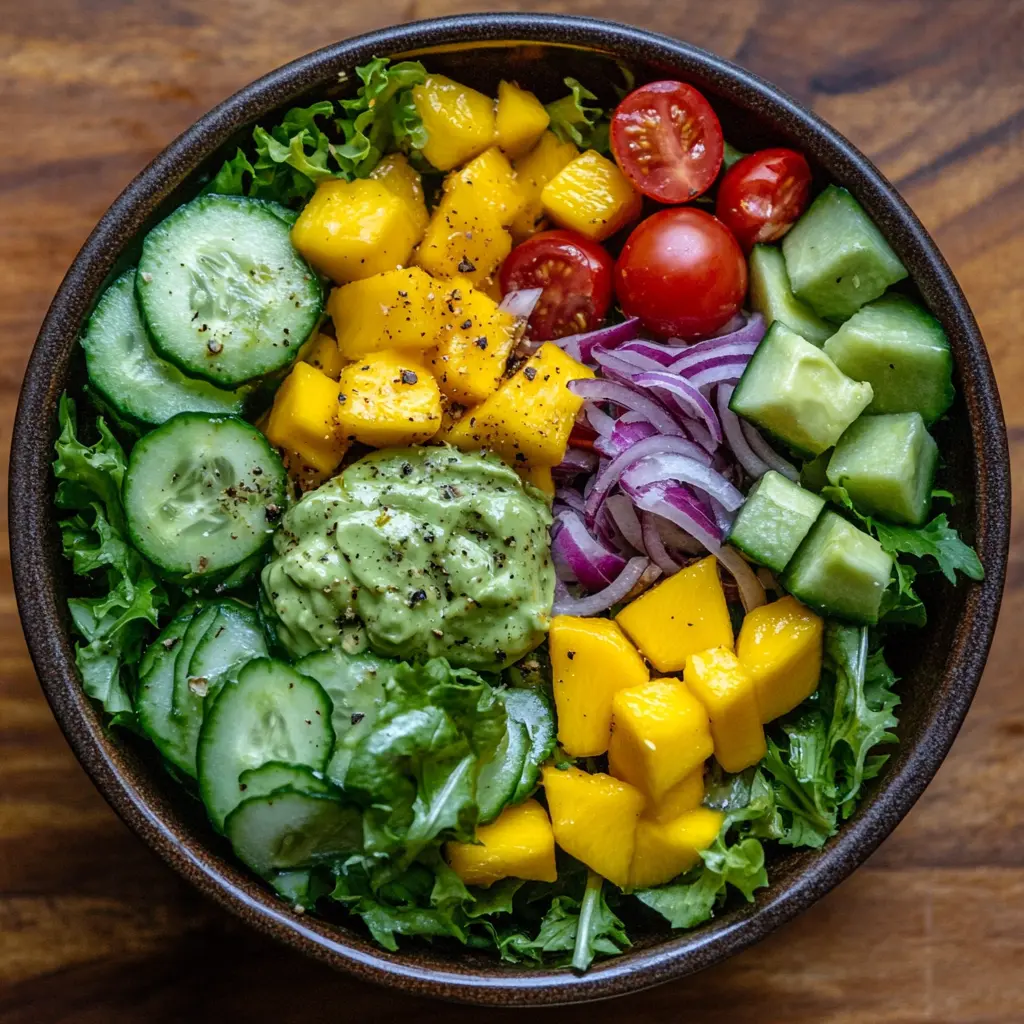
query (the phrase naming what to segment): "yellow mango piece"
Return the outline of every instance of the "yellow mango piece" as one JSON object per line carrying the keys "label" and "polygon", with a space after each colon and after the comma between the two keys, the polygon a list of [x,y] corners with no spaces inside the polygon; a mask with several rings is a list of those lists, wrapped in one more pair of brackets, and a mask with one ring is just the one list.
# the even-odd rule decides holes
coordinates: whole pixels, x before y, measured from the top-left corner
{"label": "yellow mango piece", "polygon": [[418,267],[391,271],[335,289],[328,298],[327,309],[334,323],[339,352],[345,360],[356,360],[369,353],[387,349],[416,350],[424,352],[435,347],[440,334],[443,289]]}
{"label": "yellow mango piece", "polygon": [[718,572],[716,558],[709,556],[652,587],[622,610],[615,619],[644,655],[662,673],[683,671],[688,656],[714,647],[733,648],[733,633],[727,605]]}
{"label": "yellow mango piece", "polygon": [[712,845],[720,832],[724,816],[721,812],[705,808],[699,808],[689,811],[672,820],[662,823],[642,818],[637,826],[634,853],[629,876],[629,887],[636,889],[664,884],[695,867],[701,861],[700,852]]}
{"label": "yellow mango piece", "polygon": [[497,391],[475,408],[468,411],[447,433],[446,440],[462,450],[493,449],[514,467],[557,466],[564,457],[569,435],[582,401],[567,388],[569,381],[594,377],[593,371],[573,359],[554,344],[545,343],[517,373],[502,382]]}
{"label": "yellow mango piece", "polygon": [[704,800],[704,768],[700,766],[667,791],[657,803],[647,809],[645,815],[655,821],[661,823],[671,821],[683,814],[699,807]]}
{"label": "yellow mango piece", "polygon": [[382,158],[370,174],[370,178],[378,181],[403,202],[419,237],[421,238],[429,219],[420,173],[413,168],[404,153],[395,153]]}
{"label": "yellow mango piece", "polygon": [[498,304],[486,294],[473,288],[468,279],[458,279],[443,292],[443,308],[445,319],[437,348],[427,358],[442,393],[451,400],[468,406],[480,403],[497,389],[516,339],[516,318],[498,308]]}
{"label": "yellow mango piece", "polygon": [[543,466],[531,467],[520,470],[520,475],[524,481],[541,491],[550,499],[554,498],[556,489],[551,468]]}
{"label": "yellow mango piece", "polygon": [[467,188],[455,194],[445,195],[433,214],[415,256],[415,263],[434,276],[442,278],[466,277],[475,285],[491,277],[510,252],[512,244],[510,237],[489,203]]}
{"label": "yellow mango piece", "polygon": [[338,348],[336,340],[329,335],[317,332],[309,340],[300,351],[299,358],[333,379],[337,379],[346,361],[342,357]]}
{"label": "yellow mango piece", "polygon": [[517,243],[529,237],[544,226],[544,213],[541,201],[542,190],[558,173],[579,155],[579,150],[572,142],[561,142],[553,132],[546,131],[532,150],[515,161],[514,166],[517,176],[517,183],[524,198],[524,204],[511,226],[512,236]]}
{"label": "yellow mango piece", "polygon": [[412,91],[413,102],[427,132],[428,140],[422,152],[425,158],[437,169],[446,171],[462,164],[491,146],[494,135],[494,99],[443,76],[430,75],[424,83],[414,87]]}
{"label": "yellow mango piece", "polygon": [[633,857],[637,824],[645,802],[643,794],[631,785],[602,773],[589,774],[573,767],[562,770],[550,766],[543,769],[543,782],[556,843],[569,854],[618,886],[626,886]]}
{"label": "yellow mango piece", "polygon": [[550,118],[544,106],[532,92],[522,89],[513,83],[501,81],[499,85],[495,119],[495,142],[509,156],[514,158],[523,155],[535,145],[547,128]]}
{"label": "yellow mango piece", "polygon": [[766,743],[753,679],[741,664],[733,652],[725,648],[714,648],[687,658],[684,676],[685,684],[704,706],[710,719],[716,759],[727,772],[738,773],[761,760],[766,752]]}
{"label": "yellow mango piece", "polygon": [[424,365],[401,351],[388,350],[369,355],[352,363],[343,370],[335,387],[338,423],[343,437],[378,448],[405,446],[429,440],[439,430],[441,419],[441,398],[436,381]]}
{"label": "yellow mango piece", "polygon": [[588,150],[570,163],[545,185],[540,196],[545,214],[559,226],[575,231],[600,242],[640,216],[642,198],[615,163],[592,150]]}
{"label": "yellow mango piece", "polygon": [[557,880],[554,836],[551,823],[545,810],[536,800],[530,799],[520,805],[507,807],[493,823],[476,827],[475,843],[447,842],[443,851],[450,866],[466,885],[486,886],[507,877],[548,882]]}
{"label": "yellow mango piece", "polygon": [[506,156],[496,146],[492,146],[460,169],[449,174],[445,181],[445,192],[453,210],[467,211],[481,204],[491,211],[503,227],[511,223],[523,205],[525,198],[517,183],[516,174]]}
{"label": "yellow mango piece", "polygon": [[714,751],[707,712],[704,707],[680,681],[670,678],[660,678],[641,685],[619,690],[612,698],[612,731],[608,751],[609,769],[615,777],[632,783],[656,805],[676,785],[699,768]]}
{"label": "yellow mango piece", "polygon": [[362,179],[350,182],[334,179],[321,183],[297,219],[291,231],[291,238],[295,247],[312,266],[339,284],[363,279],[407,264],[420,235],[403,201],[377,180]]}
{"label": "yellow mango piece", "polygon": [[743,620],[737,644],[737,655],[740,662],[753,679],[762,722],[766,723],[787,713],[812,694],[817,688],[821,671],[823,635],[823,620],[793,598],[788,596],[753,610]]}
{"label": "yellow mango piece", "polygon": [[612,698],[621,688],[645,684],[650,676],[643,660],[618,626],[607,618],[583,618],[563,615],[552,618],[549,633],[549,643],[558,728],[558,741],[572,757],[597,756],[607,751],[611,732]]}
{"label": "yellow mango piece", "polygon": [[317,471],[329,473],[340,463],[348,446],[337,419],[338,399],[338,384],[324,373],[305,362],[296,363],[277,391],[263,431],[272,444],[295,453]]}

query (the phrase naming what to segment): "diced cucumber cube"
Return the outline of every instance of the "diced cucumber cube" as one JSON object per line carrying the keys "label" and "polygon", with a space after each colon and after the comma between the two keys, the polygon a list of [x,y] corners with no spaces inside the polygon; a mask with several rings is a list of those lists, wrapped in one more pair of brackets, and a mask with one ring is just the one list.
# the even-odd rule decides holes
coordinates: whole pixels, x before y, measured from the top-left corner
{"label": "diced cucumber cube", "polygon": [[813,457],[831,447],[871,401],[872,393],[870,385],[850,380],[824,352],[777,320],[769,329],[744,372],[730,402],[731,409],[781,440],[802,456]]}
{"label": "diced cucumber cube", "polygon": [[907,271],[872,220],[848,191],[836,186],[827,186],[783,240],[782,247],[793,292],[812,307],[819,316],[844,319],[857,311],[860,307],[882,295],[887,287],[907,277]]}
{"label": "diced cucumber cube", "polygon": [[865,306],[843,325],[826,343],[825,350],[842,370],[855,379],[872,384],[874,396],[868,412],[875,413],[919,412],[928,424],[938,419],[950,406],[954,397],[952,378],[953,362],[948,340],[940,324],[924,308],[900,295],[889,295]]}
{"label": "diced cucumber cube", "polygon": [[829,484],[827,476],[827,466],[834,449],[829,449],[813,459],[803,463],[800,472],[800,483],[803,488],[817,494]]}
{"label": "diced cucumber cube", "polygon": [[752,309],[762,314],[768,326],[777,319],[809,341],[819,346],[834,333],[835,327],[816,315],[812,309],[793,294],[782,251],[778,247],[760,244],[754,246],[749,257],[749,298]]}
{"label": "diced cucumber cube", "polygon": [[881,599],[891,576],[893,560],[882,548],[877,540],[836,513],[826,510],[822,514],[791,560],[782,576],[781,583],[796,598],[821,614],[835,616],[855,623],[872,624],[877,622]]}
{"label": "diced cucumber cube", "polygon": [[863,513],[896,523],[921,525],[927,517],[931,503],[931,493],[938,456],[938,448],[919,413],[910,413],[860,417],[842,436],[828,464],[827,475],[832,485],[845,487],[854,506]]}
{"label": "diced cucumber cube", "polygon": [[783,570],[813,525],[824,506],[824,500],[794,483],[773,469],[767,472],[751,490],[732,527],[729,542],[755,561],[776,572]]}

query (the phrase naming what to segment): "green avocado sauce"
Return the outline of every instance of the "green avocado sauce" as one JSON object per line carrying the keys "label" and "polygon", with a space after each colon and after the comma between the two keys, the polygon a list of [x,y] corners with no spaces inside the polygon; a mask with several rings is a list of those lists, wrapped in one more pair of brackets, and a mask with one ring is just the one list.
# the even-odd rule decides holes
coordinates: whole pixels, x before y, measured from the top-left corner
{"label": "green avocado sauce", "polygon": [[511,664],[542,642],[549,624],[554,592],[554,575],[549,542],[550,512],[540,493],[524,485],[515,471],[495,457],[433,447],[387,450],[371,454],[303,498],[285,516],[274,540],[274,556],[262,572],[262,585],[281,642],[294,657],[339,645],[352,653],[369,647],[381,654],[417,661],[443,655],[454,665],[494,671]]}

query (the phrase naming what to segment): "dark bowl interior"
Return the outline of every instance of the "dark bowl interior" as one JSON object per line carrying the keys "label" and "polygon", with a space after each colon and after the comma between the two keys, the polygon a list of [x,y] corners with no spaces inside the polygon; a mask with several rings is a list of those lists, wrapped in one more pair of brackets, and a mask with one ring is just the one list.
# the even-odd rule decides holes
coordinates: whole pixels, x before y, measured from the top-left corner
{"label": "dark bowl interior", "polygon": [[[949,269],[920,224],[878,171],[841,136],[766,83],[733,65],[679,42],[610,23],[550,16],[485,15],[452,18],[394,28],[328,47],[270,74],[218,107],[180,137],[128,186],[90,237],[59,290],[34,348],[19,406],[11,463],[12,556],[19,606],[35,665],[53,711],[83,765],[108,801],[136,832],[182,875],[255,927],[357,976],[411,991],[491,1004],[543,1004],[601,998],[633,991],[699,970],[745,947],[816,900],[855,869],[896,825],[930,781],[953,741],[979,680],[995,624],[1005,571],[1009,513],[1009,476],[1005,432],[993,375],[975,321]],[[257,121],[270,123],[291,104],[353,91],[351,71],[371,57],[421,50],[428,67],[492,93],[501,78],[517,79],[548,99],[564,93],[563,77],[576,76],[613,105],[625,63],[640,82],[668,76],[689,80],[710,95],[730,141],[745,151],[769,144],[792,145],[808,155],[818,179],[846,185],[866,207],[910,270],[912,286],[943,323],[955,350],[959,398],[938,437],[946,460],[942,484],[963,496],[951,513],[956,525],[977,545],[988,574],[982,585],[934,586],[928,629],[893,642],[893,662],[903,676],[899,747],[853,818],[823,850],[772,856],[769,887],[751,904],[731,904],[712,922],[689,933],[675,934],[644,924],[631,951],[580,976],[565,970],[517,970],[461,948],[409,944],[393,955],[376,947],[359,925],[296,914],[233,861],[224,842],[211,831],[200,806],[181,793],[141,742],[120,731],[110,735],[79,687],[69,633],[49,471],[59,393],[77,380],[72,350],[83,320],[111,275],[133,260],[145,229],[191,195]]]}

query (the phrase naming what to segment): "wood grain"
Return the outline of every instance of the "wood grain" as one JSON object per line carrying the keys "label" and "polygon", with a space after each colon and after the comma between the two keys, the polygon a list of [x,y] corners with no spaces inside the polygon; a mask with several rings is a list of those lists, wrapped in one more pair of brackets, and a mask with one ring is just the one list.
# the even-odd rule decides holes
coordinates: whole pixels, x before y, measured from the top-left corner
{"label": "wood grain", "polygon": [[[347,980],[247,932],[167,871],[114,817],[77,766],[41,696],[22,640],[11,590],[5,537],[0,554],[0,1022],[143,1022],[390,1020],[401,1014],[451,1022],[475,1019],[475,1011],[394,996]],[[1024,660],[1024,537],[1017,518],[1003,618],[981,690],[955,749],[924,798],[868,865],[815,908],[754,949],[694,979],[610,1005],[540,1014],[566,1022],[613,1018],[715,1022],[1007,1022],[1024,1020],[1024,695],[1018,672]],[[936,238],[973,304],[997,368],[1017,471],[1024,474],[1024,349],[1019,338],[1021,268],[1024,262],[1024,4],[1017,0],[755,0],[610,3],[603,0],[511,4],[508,8],[620,16],[732,57],[793,93],[848,135],[895,181]],[[259,0],[5,0],[0,6],[0,428],[6,453],[20,379],[37,327],[63,272],[98,217],[137,170],[202,112],[253,78],[297,55],[347,35],[419,17],[477,9],[478,0],[378,0],[374,3]]]}

